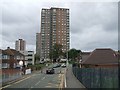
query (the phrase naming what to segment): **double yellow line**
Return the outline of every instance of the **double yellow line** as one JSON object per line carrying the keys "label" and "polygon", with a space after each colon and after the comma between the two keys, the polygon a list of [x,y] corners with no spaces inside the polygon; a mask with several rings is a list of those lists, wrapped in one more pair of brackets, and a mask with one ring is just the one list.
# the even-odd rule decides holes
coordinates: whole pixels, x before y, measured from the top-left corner
{"label": "double yellow line", "polygon": [[[16,84],[21,82],[31,77],[32,76],[28,76],[28,77],[25,78],[25,77],[22,79],[12,84]],[[0,89],[1,90],[4,88],[10,87],[12,85],[8,84],[10,85],[7,85],[1,88]]]}
{"label": "double yellow line", "polygon": [[60,76],[61,78],[60,87],[59,85],[59,90],[63,90],[61,89],[65,88],[64,82],[65,84],[64,80],[65,74],[65,70],[64,73],[59,74],[62,76]]}
{"label": "double yellow line", "polygon": [[0,89],[1,90],[4,88],[6,88],[12,85],[7,85],[1,88]]}

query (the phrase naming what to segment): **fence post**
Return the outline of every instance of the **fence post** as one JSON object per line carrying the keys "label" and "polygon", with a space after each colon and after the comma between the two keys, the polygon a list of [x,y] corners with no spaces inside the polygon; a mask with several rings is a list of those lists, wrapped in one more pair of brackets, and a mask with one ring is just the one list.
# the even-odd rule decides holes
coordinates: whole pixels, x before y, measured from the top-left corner
{"label": "fence post", "polygon": [[10,73],[8,73],[8,80],[9,82],[11,78],[10,77]]}
{"label": "fence post", "polygon": [[101,79],[101,67],[99,71],[100,75],[100,81],[99,79],[100,83],[100,88],[102,88],[101,81],[102,77]]}
{"label": "fence post", "polygon": [[82,79],[82,68],[80,68],[80,81],[83,82]]}
{"label": "fence post", "polygon": [[120,88],[120,63],[118,63],[118,88]]}

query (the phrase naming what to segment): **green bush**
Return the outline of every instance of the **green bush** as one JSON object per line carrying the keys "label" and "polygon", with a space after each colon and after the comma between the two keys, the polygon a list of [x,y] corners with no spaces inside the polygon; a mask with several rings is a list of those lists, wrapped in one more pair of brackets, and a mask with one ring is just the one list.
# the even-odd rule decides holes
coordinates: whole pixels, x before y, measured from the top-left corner
{"label": "green bush", "polygon": [[28,65],[28,68],[31,68],[32,72],[34,70],[39,70],[45,66],[45,64],[37,64],[35,65]]}

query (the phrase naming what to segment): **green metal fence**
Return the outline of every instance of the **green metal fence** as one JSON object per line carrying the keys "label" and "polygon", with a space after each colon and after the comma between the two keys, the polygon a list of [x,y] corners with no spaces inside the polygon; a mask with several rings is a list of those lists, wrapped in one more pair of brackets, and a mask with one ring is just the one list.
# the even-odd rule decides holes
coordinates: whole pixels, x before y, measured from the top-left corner
{"label": "green metal fence", "polygon": [[118,88],[118,68],[83,68],[73,67],[73,73],[76,77],[82,84],[88,88]]}

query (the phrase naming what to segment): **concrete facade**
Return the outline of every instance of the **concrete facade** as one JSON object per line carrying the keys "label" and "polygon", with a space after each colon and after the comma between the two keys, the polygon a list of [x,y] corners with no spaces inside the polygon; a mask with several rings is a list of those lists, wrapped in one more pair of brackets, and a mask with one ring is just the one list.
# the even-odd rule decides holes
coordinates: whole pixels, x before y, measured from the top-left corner
{"label": "concrete facade", "polygon": [[40,56],[40,52],[41,50],[40,51],[41,46],[41,42],[40,37],[41,37],[41,33],[36,33],[36,55],[39,56]]}
{"label": "concrete facade", "polygon": [[69,38],[69,9],[63,8],[52,8],[48,9],[42,9],[41,14],[41,33],[40,42],[41,40],[40,56],[41,59],[45,59],[49,58],[49,54],[52,49],[52,48],[54,45],[55,44],[59,44],[63,46],[62,49],[63,52],[67,52],[69,49],[69,43],[70,45]]}
{"label": "concrete facade", "polygon": [[34,57],[34,51],[20,51],[20,53],[22,53],[25,57],[25,65],[32,64],[33,66],[35,62]]}
{"label": "concrete facade", "polygon": [[16,40],[15,45],[15,50],[20,51],[25,51],[26,49],[26,41],[22,39],[18,39],[20,40]]}

